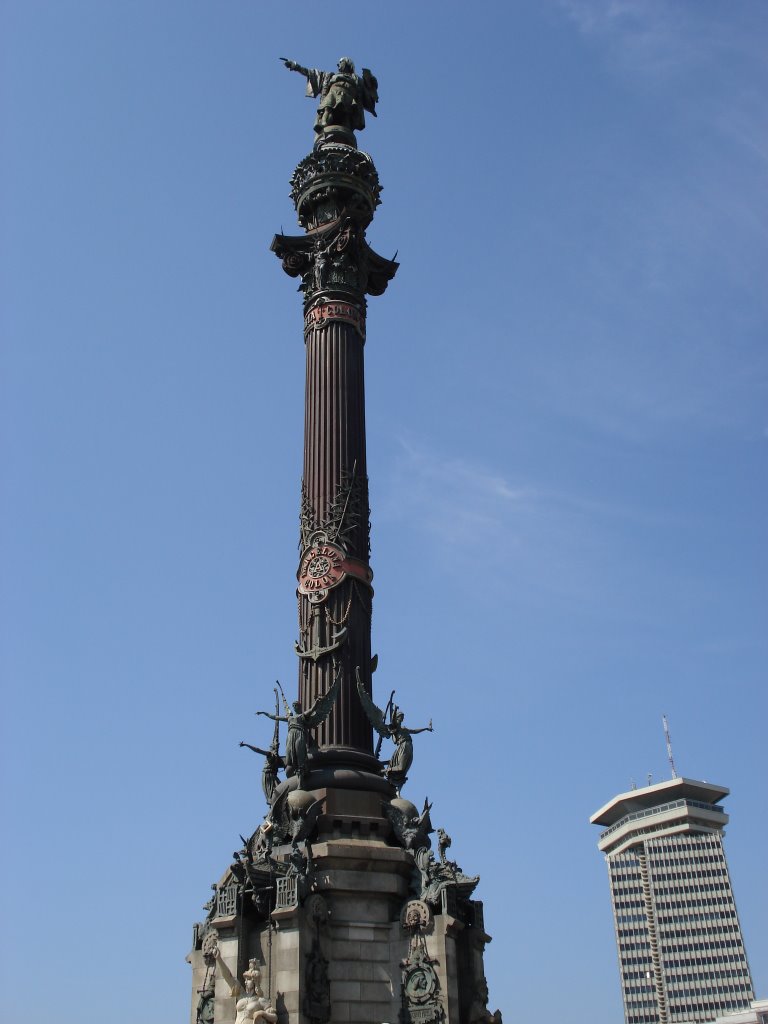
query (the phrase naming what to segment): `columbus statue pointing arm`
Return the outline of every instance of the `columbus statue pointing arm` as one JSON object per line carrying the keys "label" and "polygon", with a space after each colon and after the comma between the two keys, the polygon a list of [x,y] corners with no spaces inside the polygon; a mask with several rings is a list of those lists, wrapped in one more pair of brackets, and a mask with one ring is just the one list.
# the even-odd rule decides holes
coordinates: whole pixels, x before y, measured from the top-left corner
{"label": "columbus statue pointing arm", "polygon": [[365,126],[364,111],[376,116],[375,106],[378,101],[378,82],[369,69],[363,69],[362,76],[356,75],[354,64],[350,58],[342,57],[338,62],[336,71],[330,72],[307,68],[285,58],[280,58],[288,69],[302,74],[307,80],[307,97],[320,97],[314,129],[319,136],[329,128],[341,128],[350,131],[362,130]]}

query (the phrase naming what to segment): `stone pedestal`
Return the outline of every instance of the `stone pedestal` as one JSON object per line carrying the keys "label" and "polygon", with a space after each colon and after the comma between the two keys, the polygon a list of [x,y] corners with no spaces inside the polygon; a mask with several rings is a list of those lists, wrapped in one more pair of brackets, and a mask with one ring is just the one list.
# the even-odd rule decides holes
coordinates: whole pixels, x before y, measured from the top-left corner
{"label": "stone pedestal", "polygon": [[[235,1024],[237,998],[222,975],[222,959],[231,976],[240,977],[251,959],[260,964],[262,989],[276,1009],[279,1024],[431,1024],[481,1024],[493,1020],[487,1010],[482,954],[489,937],[483,929],[482,904],[470,898],[477,879],[468,879],[454,864],[437,860],[429,851],[429,811],[419,827],[414,806],[394,797],[382,778],[375,790],[321,786],[308,791],[307,803],[321,800],[323,809],[316,822],[316,838],[306,850],[304,875],[287,873],[293,847],[288,844],[273,847],[271,854],[272,881],[268,904],[256,907],[247,881],[243,886],[229,869],[217,886],[217,900],[206,921],[196,929],[195,948],[190,955],[194,992],[202,989],[213,958],[205,953],[215,941],[219,950],[213,1024]],[[191,1024],[198,1024],[198,1000],[193,999]],[[403,837],[418,844],[418,850],[403,848]],[[296,794],[289,781],[282,787]]]}

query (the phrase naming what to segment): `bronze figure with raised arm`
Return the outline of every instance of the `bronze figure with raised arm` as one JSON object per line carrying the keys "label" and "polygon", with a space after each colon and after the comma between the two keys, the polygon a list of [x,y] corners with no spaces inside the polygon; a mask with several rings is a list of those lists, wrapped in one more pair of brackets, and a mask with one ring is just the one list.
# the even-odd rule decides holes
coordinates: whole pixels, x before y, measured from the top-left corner
{"label": "bronze figure with raised arm", "polygon": [[321,136],[327,129],[338,128],[353,132],[365,128],[364,111],[376,116],[375,106],[378,100],[378,82],[369,69],[364,68],[361,76],[356,75],[353,60],[343,56],[338,62],[336,71],[330,72],[304,67],[294,61],[281,57],[286,68],[301,74],[307,79],[306,96],[320,97],[314,129]]}
{"label": "bronze figure with raised arm", "polygon": [[271,805],[275,790],[278,784],[278,771],[285,767],[285,761],[274,748],[262,749],[241,740],[239,747],[245,747],[258,754],[262,755],[265,759],[262,771],[262,787],[266,801]]}
{"label": "bronze figure with raised arm", "polygon": [[[276,717],[272,742],[269,749],[265,750],[244,741],[239,742],[240,747],[245,747],[258,754],[262,755],[265,759],[262,771],[262,787],[266,801],[271,806],[275,790],[278,784],[278,770],[285,768],[285,762],[279,753],[279,728],[280,720]],[[274,687],[275,699],[275,716],[278,715],[279,707],[278,690]]]}
{"label": "bronze figure with raised arm", "polygon": [[308,746],[309,730],[318,726],[328,717],[338,694],[341,677],[341,669],[339,669],[335,679],[327,693],[317,698],[309,710],[304,712],[300,701],[294,701],[290,708],[284,699],[285,716],[281,716],[264,711],[257,711],[256,714],[265,716],[276,722],[286,722],[288,726],[285,761],[286,775],[290,777],[295,774],[299,781],[299,788],[304,789],[308,770]]}
{"label": "bronze figure with raised arm", "polygon": [[385,768],[385,776],[395,787],[399,796],[402,787],[407,779],[407,773],[413,761],[413,749],[412,736],[426,731],[433,732],[431,719],[427,727],[412,729],[403,726],[404,714],[397,705],[392,705],[389,722],[387,722],[385,713],[374,704],[364,687],[357,668],[357,687],[361,702],[371,725],[382,737],[391,739],[395,744],[395,749]]}

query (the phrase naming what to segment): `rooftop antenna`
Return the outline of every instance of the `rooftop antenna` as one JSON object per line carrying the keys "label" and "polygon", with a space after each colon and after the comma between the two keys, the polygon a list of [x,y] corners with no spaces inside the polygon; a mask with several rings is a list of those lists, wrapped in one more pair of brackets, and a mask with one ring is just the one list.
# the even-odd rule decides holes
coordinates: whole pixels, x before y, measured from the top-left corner
{"label": "rooftop antenna", "polygon": [[670,734],[666,715],[662,716],[667,752],[667,754],[672,776],[672,780],[678,778],[675,766],[672,749]]}

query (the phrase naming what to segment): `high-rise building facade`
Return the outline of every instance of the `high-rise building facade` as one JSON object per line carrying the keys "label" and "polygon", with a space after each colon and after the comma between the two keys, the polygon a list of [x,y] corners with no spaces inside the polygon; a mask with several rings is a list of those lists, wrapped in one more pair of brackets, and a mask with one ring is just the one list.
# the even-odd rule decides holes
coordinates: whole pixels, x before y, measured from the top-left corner
{"label": "high-rise building facade", "polygon": [[748,1010],[734,1013],[730,1013],[718,1018],[715,1024],[768,1024],[768,1000],[759,1000],[753,1002]]}
{"label": "high-rise building facade", "polygon": [[591,816],[591,823],[605,826],[598,843],[608,866],[626,1024],[676,1024],[714,1021],[722,1014],[748,1009],[754,997],[751,978],[723,846],[723,830],[729,819],[720,803],[730,792],[723,787],[683,778],[674,779],[620,794]]}

